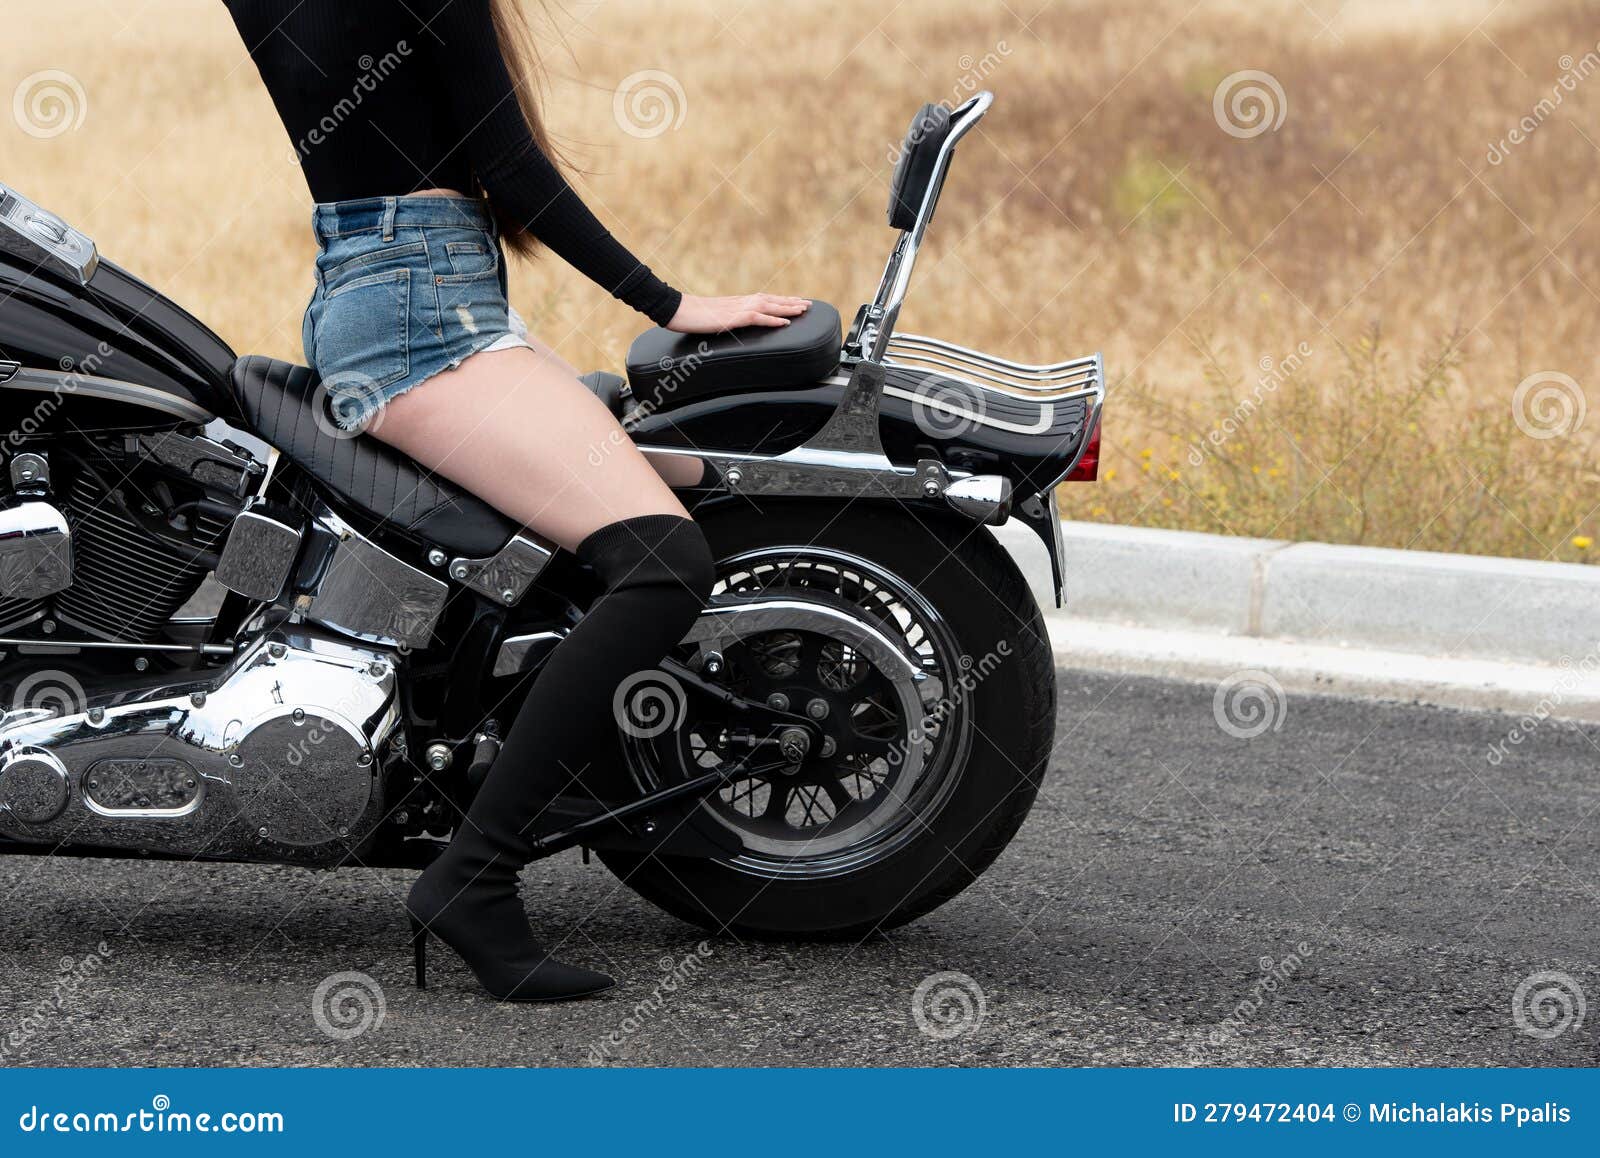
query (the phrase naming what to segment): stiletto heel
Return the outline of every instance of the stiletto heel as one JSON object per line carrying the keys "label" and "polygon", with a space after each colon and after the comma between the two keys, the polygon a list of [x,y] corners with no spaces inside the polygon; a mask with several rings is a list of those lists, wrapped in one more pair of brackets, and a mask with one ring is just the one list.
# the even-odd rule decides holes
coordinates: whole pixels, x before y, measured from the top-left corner
{"label": "stiletto heel", "polygon": [[416,987],[421,990],[426,990],[426,963],[427,929],[423,922],[413,915],[408,914],[410,925],[414,962]]}
{"label": "stiletto heel", "polygon": [[[418,989],[426,989],[425,952],[428,939],[435,939],[461,956],[483,987],[497,1000],[512,1002],[546,1002],[590,996],[614,987],[612,977],[555,960],[533,936],[514,892],[515,875],[507,874],[509,880],[498,884],[501,896],[490,896],[485,906],[483,896],[496,890],[480,877],[464,886],[451,881],[443,891],[434,889],[428,873],[438,871],[439,861],[416,881],[407,899],[406,909],[411,929]],[[451,900],[446,904],[438,904],[439,891]],[[497,911],[496,901],[501,901],[505,910]]]}

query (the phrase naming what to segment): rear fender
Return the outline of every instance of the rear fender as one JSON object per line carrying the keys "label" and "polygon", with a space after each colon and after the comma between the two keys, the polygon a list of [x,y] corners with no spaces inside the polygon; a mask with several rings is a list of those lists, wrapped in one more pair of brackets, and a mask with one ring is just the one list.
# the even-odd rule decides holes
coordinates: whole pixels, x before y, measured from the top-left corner
{"label": "rear fender", "polygon": [[[944,381],[931,376],[909,378],[897,367],[888,377],[879,405],[879,432],[885,454],[892,462],[907,465],[934,458],[954,473],[1003,475],[1019,497],[1045,493],[1065,476],[1082,453],[1095,409],[1090,400],[1076,399],[1056,404],[1045,432],[982,406],[967,411],[947,402]],[[656,409],[638,408],[626,420],[630,435],[643,449],[658,447],[676,453],[698,450],[737,454],[781,455],[808,442],[827,422],[837,407],[849,379],[838,373],[816,384],[797,388],[740,391],[678,403],[668,395]]]}

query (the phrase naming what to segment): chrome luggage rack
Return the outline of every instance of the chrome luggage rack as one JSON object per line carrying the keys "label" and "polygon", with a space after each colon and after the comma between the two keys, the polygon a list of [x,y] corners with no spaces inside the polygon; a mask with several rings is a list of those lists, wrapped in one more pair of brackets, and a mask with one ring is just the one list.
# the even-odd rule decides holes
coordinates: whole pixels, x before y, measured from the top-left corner
{"label": "chrome luggage rack", "polygon": [[1094,396],[1102,390],[1103,367],[1100,353],[1051,364],[1034,365],[1015,362],[931,337],[899,332],[889,335],[883,361],[887,366],[927,372],[931,371],[964,382],[979,390],[993,390],[1036,402],[1051,402]]}

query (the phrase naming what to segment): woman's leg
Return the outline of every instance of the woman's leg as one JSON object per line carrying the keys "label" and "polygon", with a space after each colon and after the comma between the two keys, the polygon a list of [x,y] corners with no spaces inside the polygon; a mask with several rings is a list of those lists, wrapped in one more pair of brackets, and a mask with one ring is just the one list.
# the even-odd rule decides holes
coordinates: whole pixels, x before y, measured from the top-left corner
{"label": "woman's leg", "polygon": [[386,405],[369,432],[566,549],[574,549],[590,533],[616,521],[647,514],[687,515],[680,502],[631,441],[610,411],[570,372],[571,368],[553,352],[516,348],[473,355],[457,369],[443,373]]}
{"label": "woman's leg", "polygon": [[530,857],[530,828],[548,801],[569,783],[609,730],[623,681],[654,666],[692,624],[713,582],[712,559],[703,535],[603,405],[554,361],[527,349],[481,354],[391,403],[371,432],[576,554],[595,572],[605,591],[550,656],[505,738],[500,754],[447,851],[419,879],[407,901],[411,915],[461,953],[488,991],[504,1000],[543,1000],[592,993],[609,986],[609,978],[553,961],[531,933],[516,888],[517,873]]}

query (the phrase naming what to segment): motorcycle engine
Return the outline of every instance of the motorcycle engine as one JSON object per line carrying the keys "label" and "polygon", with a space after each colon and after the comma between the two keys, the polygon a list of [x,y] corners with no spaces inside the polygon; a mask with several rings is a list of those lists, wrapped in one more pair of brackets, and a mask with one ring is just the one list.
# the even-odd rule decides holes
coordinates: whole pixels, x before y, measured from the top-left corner
{"label": "motorcycle engine", "polygon": [[319,633],[297,629],[268,632],[211,677],[89,698],[65,713],[60,703],[13,709],[0,718],[0,835],[25,842],[143,850],[187,857],[272,860],[317,865],[337,865],[375,829],[384,813],[381,759],[399,724],[397,656]]}
{"label": "motorcycle engine", "polygon": [[[105,435],[13,454],[8,465],[13,490],[0,501],[0,514],[10,532],[0,544],[0,575],[8,580],[0,591],[0,633],[38,634],[132,643],[157,641],[169,619],[200,587],[246,494],[259,477],[262,467],[243,451],[196,435],[165,431],[159,434]],[[26,581],[22,573],[37,567],[41,554],[65,569],[59,586]],[[67,548],[40,539],[45,526],[64,520],[71,539]]]}

